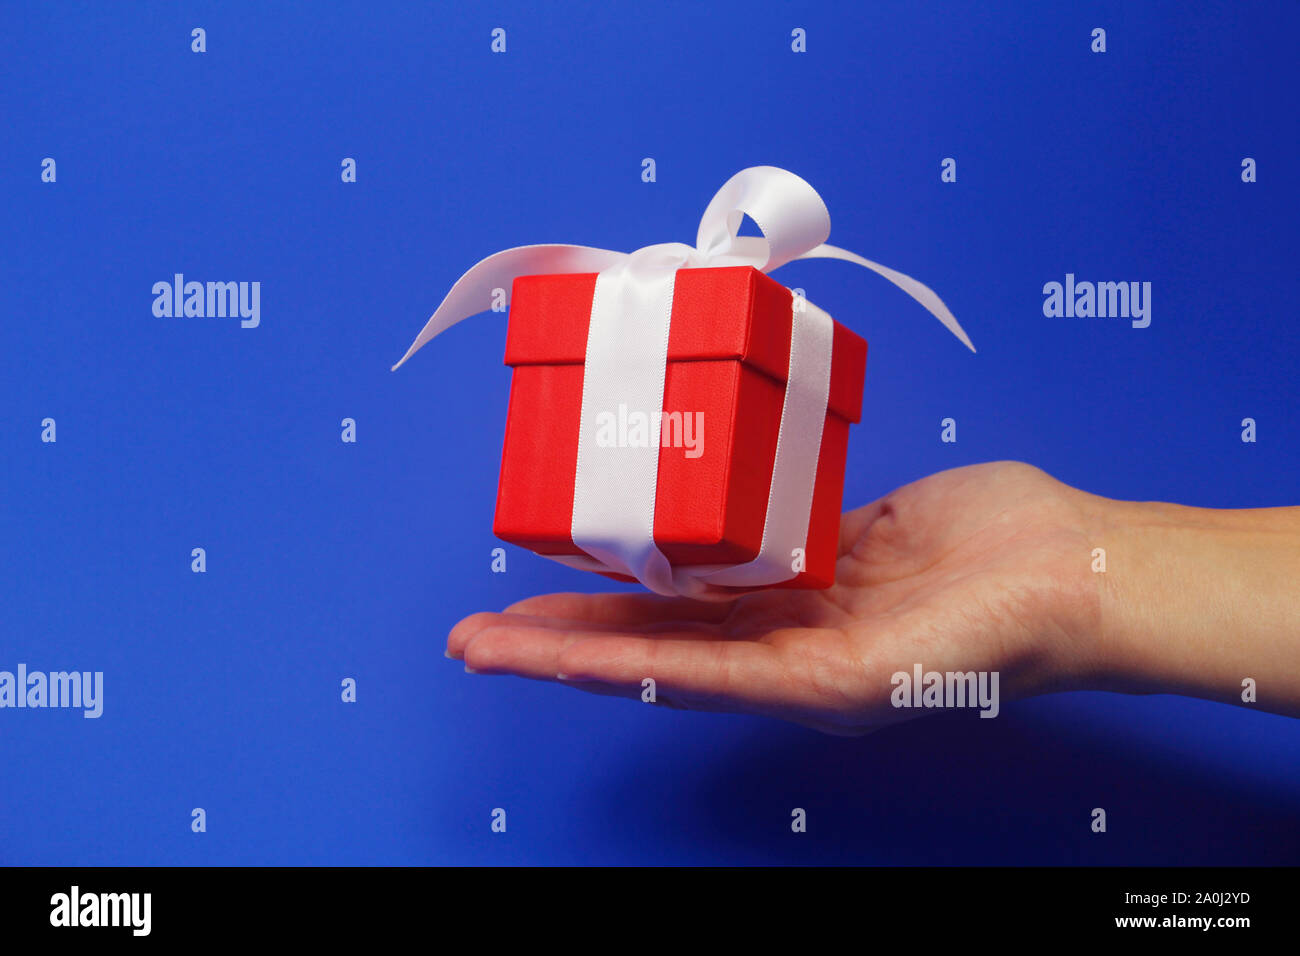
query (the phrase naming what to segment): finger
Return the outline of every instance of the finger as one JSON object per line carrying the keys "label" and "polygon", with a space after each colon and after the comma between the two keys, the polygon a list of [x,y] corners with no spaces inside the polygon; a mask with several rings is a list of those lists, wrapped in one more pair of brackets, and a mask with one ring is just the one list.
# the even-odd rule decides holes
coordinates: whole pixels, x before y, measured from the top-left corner
{"label": "finger", "polygon": [[463,659],[466,646],[487,628],[531,627],[565,633],[588,632],[594,634],[622,633],[629,634],[669,633],[681,639],[716,640],[723,635],[713,624],[687,621],[652,621],[643,623],[607,624],[598,621],[505,612],[478,612],[457,623],[449,634],[445,656],[455,659]]}
{"label": "finger", "polygon": [[692,710],[696,709],[679,698],[668,698],[656,693],[652,698],[648,697],[644,687],[627,687],[592,681],[581,682],[565,680],[557,682],[583,692],[600,696],[617,697],[636,701],[658,707],[675,710]]}
{"label": "finger", "polygon": [[608,684],[596,681],[587,681],[581,682],[566,680],[556,680],[561,684],[583,692],[600,696],[618,697],[628,699],[641,699],[641,689]]}
{"label": "finger", "polygon": [[[694,706],[682,698],[668,698],[656,692],[654,700],[646,700],[644,687],[629,687],[593,681],[579,681],[566,679],[559,683],[590,694],[631,699],[673,710],[701,710],[700,706]],[[875,733],[887,724],[834,723],[819,716],[815,717],[793,712],[780,715],[784,719],[791,720],[809,729],[828,735],[846,737],[860,737]],[[742,710],[738,707],[716,707],[703,709],[724,710]]]}
{"label": "finger", "polygon": [[[554,680],[566,673],[561,666],[561,654],[565,649],[578,641],[595,637],[634,637],[629,632],[598,631],[592,624],[577,629],[521,623],[516,615],[514,620],[483,627],[464,645],[463,656],[467,669],[477,673],[510,674],[538,679]],[[713,635],[683,630],[673,632],[675,640],[685,643],[716,641]],[[656,640],[647,637],[633,639]],[[598,675],[592,680],[602,680]]]}
{"label": "finger", "polygon": [[564,648],[578,639],[581,632],[553,630],[548,628],[502,625],[483,628],[474,634],[463,647],[462,655],[467,672],[482,674],[510,674],[535,679],[557,681],[560,655]]}
{"label": "finger", "polygon": [[642,637],[617,634],[598,636],[586,634],[560,649],[558,674],[566,681],[597,681],[610,685],[640,688],[647,677],[655,681],[655,694],[703,707],[720,710],[766,708],[779,702],[783,680],[779,654],[769,645],[749,641],[682,639],[675,637]]}
{"label": "finger", "polygon": [[[485,627],[474,635],[463,650],[467,672],[488,675],[508,674],[539,680],[558,682],[592,694],[644,700],[645,687],[640,683],[625,685],[593,680],[577,680],[558,671],[560,656],[565,648],[587,637],[587,631],[560,632],[549,628],[522,628],[518,626],[499,625]],[[682,700],[666,698],[657,693],[649,702],[675,709],[690,709]]]}
{"label": "finger", "polygon": [[680,639],[578,630],[566,631],[512,624],[485,628],[465,647],[466,670],[486,674],[508,674],[562,683],[590,693],[643,699],[646,678],[654,679],[655,702],[679,709],[756,713],[799,722],[826,733],[860,733],[829,720],[826,707],[809,684],[788,673],[778,650],[765,644],[738,640],[710,640],[706,634],[687,632]]}
{"label": "finger", "polygon": [[541,627],[562,631],[577,631],[586,630],[597,632],[608,630],[595,623],[569,618],[557,618],[506,612],[478,612],[463,619],[454,626],[448,636],[445,656],[456,659],[463,658],[466,645],[482,631],[488,628],[515,625]]}
{"label": "finger", "polygon": [[838,553],[841,558],[850,553],[855,545],[863,536],[871,525],[883,515],[887,507],[885,498],[880,498],[870,504],[844,513],[841,518]]}
{"label": "finger", "polygon": [[[573,679],[566,676],[559,683],[583,692],[601,696],[620,697],[674,710],[685,710],[744,711],[750,709],[737,704],[724,705],[720,700],[705,706],[690,698],[664,696],[656,685],[654,699],[647,699],[646,693],[647,689],[643,684],[633,685],[623,685]],[[862,724],[855,722],[836,723],[819,713],[815,715],[790,710],[778,712],[767,712],[767,716],[774,716],[793,721],[803,726],[827,735],[854,737],[864,736],[880,730],[885,724]]]}
{"label": "finger", "polygon": [[[738,706],[713,706],[705,707],[681,697],[666,697],[656,691],[653,699],[647,699],[645,687],[639,686],[622,686],[593,681],[579,681],[566,679],[558,683],[590,694],[635,700],[666,709],[686,711],[741,711],[745,709]],[[879,727],[859,727],[835,724],[825,720],[792,713],[783,717],[810,729],[829,735],[840,736],[862,736],[875,731]]]}
{"label": "finger", "polygon": [[618,629],[629,625],[684,621],[714,623],[722,623],[731,612],[731,604],[647,594],[624,593],[600,594],[558,593],[531,597],[506,608],[507,613],[528,614],[596,623],[612,629]]}

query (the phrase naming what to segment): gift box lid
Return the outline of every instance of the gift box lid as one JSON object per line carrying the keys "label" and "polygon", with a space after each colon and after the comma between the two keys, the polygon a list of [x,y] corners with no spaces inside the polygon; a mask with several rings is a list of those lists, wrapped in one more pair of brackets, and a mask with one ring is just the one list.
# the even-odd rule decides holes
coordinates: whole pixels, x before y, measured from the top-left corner
{"label": "gift box lid", "polygon": [[[669,362],[734,360],[750,366],[783,384],[788,373],[792,315],[792,292],[759,270],[748,266],[680,269],[675,280],[668,350]],[[596,273],[519,276],[513,283],[505,356],[508,366],[584,364],[591,308],[597,277]],[[828,410],[850,422],[859,422],[867,346],[865,339],[835,321]]]}

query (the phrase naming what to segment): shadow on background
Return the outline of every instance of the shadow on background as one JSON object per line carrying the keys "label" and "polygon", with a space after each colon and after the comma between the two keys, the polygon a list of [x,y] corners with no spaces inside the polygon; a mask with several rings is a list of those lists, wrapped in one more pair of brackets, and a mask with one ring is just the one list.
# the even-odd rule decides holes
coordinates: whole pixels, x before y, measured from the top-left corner
{"label": "shadow on background", "polygon": [[[596,858],[626,860],[640,849],[645,862],[693,861],[723,864],[791,863],[926,865],[1275,865],[1300,863],[1300,783],[1294,777],[1262,781],[1180,755],[1179,741],[1151,739],[1150,725],[1131,735],[1087,725],[1035,701],[1007,707],[999,719],[981,721],[972,713],[938,715],[892,727],[865,738],[835,738],[768,722],[736,748],[691,755],[689,772],[673,773],[684,757],[680,743],[646,754],[589,788],[593,804],[583,818]],[[807,832],[791,832],[791,810],[798,806],[807,811]],[[1107,832],[1091,831],[1092,809],[1107,811]]]}

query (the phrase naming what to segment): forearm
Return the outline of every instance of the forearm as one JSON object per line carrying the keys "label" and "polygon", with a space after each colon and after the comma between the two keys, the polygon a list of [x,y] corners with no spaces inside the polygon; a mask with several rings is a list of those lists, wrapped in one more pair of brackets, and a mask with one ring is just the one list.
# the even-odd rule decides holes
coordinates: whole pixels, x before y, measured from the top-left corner
{"label": "forearm", "polygon": [[[1182,693],[1300,717],[1300,508],[1213,510],[1157,503],[1105,501],[1095,533],[1106,552],[1106,572],[1098,575],[1101,594],[1101,635],[1107,667],[1096,683],[1122,691]],[[1256,701],[1243,700],[1247,678],[1255,681]]]}

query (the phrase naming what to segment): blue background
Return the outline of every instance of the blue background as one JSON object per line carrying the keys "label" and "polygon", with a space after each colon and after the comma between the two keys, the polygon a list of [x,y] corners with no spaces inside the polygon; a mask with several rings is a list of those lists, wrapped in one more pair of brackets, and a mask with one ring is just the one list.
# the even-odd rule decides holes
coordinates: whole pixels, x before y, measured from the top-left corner
{"label": "blue background", "polygon": [[[1025,459],[1090,492],[1225,507],[1300,504],[1300,329],[1295,316],[1298,8],[1294,3],[918,3],[367,4],[9,4],[0,38],[0,463],[0,668],[104,670],[104,717],[54,710],[0,711],[0,862],[25,864],[448,863],[1300,863],[1300,721],[1182,698],[1070,694],[1011,704],[995,722],[963,713],[920,720],[861,739],[830,738],[763,719],[676,712],[509,678],[472,677],[442,655],[446,633],[459,617],[545,591],[618,587],[510,547],[508,574],[489,573],[492,513],[509,381],[499,314],[458,325],[395,375],[388,371],[460,272],[509,245],[561,240],[619,249],[692,238],[711,194],[740,167],[767,163],[797,171],[824,195],[834,223],[831,241],[921,278],[944,297],[980,349],[973,356],[903,294],[870,273],[836,262],[794,263],[776,274],[871,341],[863,424],[854,429],[844,501],[855,507],[936,469],[997,458]],[[1151,281],[1153,323],[1043,317],[1041,287],[1069,272],[1082,279]],[[172,277],[262,282],[262,325],[246,331],[234,319],[154,318],[151,286]],[[809,833],[790,833],[790,807],[809,810]],[[1109,809],[1109,833],[1089,832],[1092,807]],[[207,548],[207,574],[190,573],[191,547]],[[508,833],[490,833],[491,808],[508,809]],[[940,159],[957,158],[958,182],[940,183]],[[943,417],[958,419],[958,443],[939,442]],[[340,182],[341,158],[357,158],[358,183]],[[489,32],[507,28],[508,53],[492,55]],[[808,53],[790,52],[791,28],[807,29]],[[358,703],[340,702],[342,678],[357,678]],[[191,833],[191,808],[207,809],[208,833]],[[1244,156],[1258,160],[1259,182],[1240,181]],[[1095,26],[1109,31],[1106,54],[1089,51]],[[358,443],[340,442],[342,418],[357,420]],[[1258,443],[1239,440],[1245,416],[1258,420]],[[57,419],[57,444],[39,441],[44,417]],[[57,183],[39,181],[45,156],[57,159]],[[642,158],[656,158],[658,182],[641,182]],[[207,29],[207,53],[189,50],[195,26]]]}

